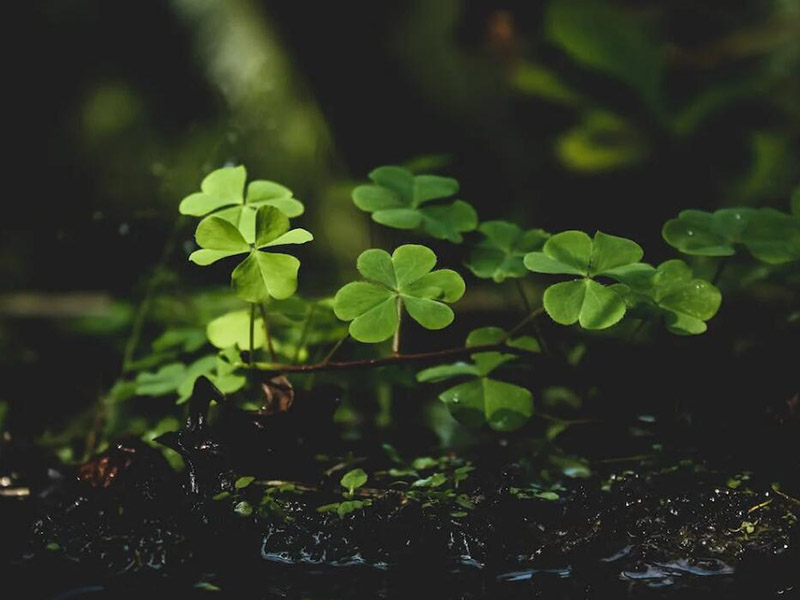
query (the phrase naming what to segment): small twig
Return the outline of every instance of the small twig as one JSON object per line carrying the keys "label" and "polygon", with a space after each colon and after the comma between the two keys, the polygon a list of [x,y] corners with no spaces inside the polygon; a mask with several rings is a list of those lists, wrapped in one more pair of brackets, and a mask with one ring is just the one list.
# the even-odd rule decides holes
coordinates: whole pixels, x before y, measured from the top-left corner
{"label": "small twig", "polygon": [[258,363],[239,366],[259,371],[281,373],[305,373],[329,370],[344,370],[369,367],[377,367],[414,362],[432,361],[444,358],[453,358],[480,352],[500,350],[511,353],[528,354],[527,350],[505,346],[507,339],[545,311],[541,307],[528,315],[519,323],[501,338],[497,343],[466,347],[461,347],[423,353],[401,354],[394,354],[390,356],[350,361],[331,361],[330,358],[347,338],[340,340],[323,360],[317,363],[299,364]]}
{"label": "small twig", "polygon": [[344,370],[369,367],[377,367],[415,362],[431,361],[444,358],[454,358],[475,353],[500,350],[504,352],[522,354],[533,354],[523,349],[507,347],[502,343],[453,348],[443,350],[423,353],[401,354],[368,359],[340,362],[332,361],[295,365],[290,364],[258,363],[240,366],[260,371],[284,373],[302,373],[329,370]]}
{"label": "small twig", "polygon": [[773,488],[773,491],[785,499],[795,504],[796,504],[800,505],[800,500],[789,495],[779,490]]}
{"label": "small twig", "polygon": [[748,509],[748,514],[750,514],[765,507],[769,505],[773,502],[774,498],[771,498],[767,500]]}
{"label": "small twig", "polygon": [[642,454],[625,457],[617,457],[592,461],[599,464],[608,464],[624,462],[639,461],[643,461],[649,459],[658,457],[658,454]]}

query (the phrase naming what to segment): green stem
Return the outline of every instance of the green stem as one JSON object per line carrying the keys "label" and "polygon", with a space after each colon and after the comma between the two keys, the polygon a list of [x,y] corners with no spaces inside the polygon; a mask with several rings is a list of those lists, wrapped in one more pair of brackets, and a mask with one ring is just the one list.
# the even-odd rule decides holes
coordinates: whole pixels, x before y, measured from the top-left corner
{"label": "green stem", "polygon": [[731,256],[724,256],[718,261],[716,270],[711,282],[711,283],[716,286],[722,274],[726,267],[730,262]]}
{"label": "green stem", "polygon": [[396,330],[394,334],[392,346],[392,351],[394,355],[399,355],[400,351],[401,330],[402,326],[402,301],[398,295],[397,304],[397,312],[398,322]]}
{"label": "green stem", "polygon": [[317,306],[316,304],[312,304],[308,314],[304,322],[302,332],[293,357],[293,362],[298,364],[301,351],[305,346],[310,329],[310,325]]}
{"label": "green stem", "polygon": [[250,311],[249,332],[249,352],[248,361],[251,366],[254,364],[254,341],[255,319],[255,303],[251,303]]}
{"label": "green stem", "polygon": [[347,339],[350,337],[349,333],[339,340],[325,356],[319,364],[324,365],[329,364],[333,356]]}
{"label": "green stem", "polygon": [[531,312],[508,332],[501,340],[501,343],[503,343],[520,330],[530,322],[535,320],[539,316],[544,313],[544,307],[540,307],[535,310]]}
{"label": "green stem", "polygon": [[276,356],[276,355],[269,329],[267,313],[265,306],[263,304],[259,304],[259,307],[262,319],[266,342],[267,346],[270,356],[270,360],[274,361]]}
{"label": "green stem", "polygon": [[522,301],[526,314],[529,314],[532,310],[530,303],[526,294],[521,280],[516,278],[513,281]]}

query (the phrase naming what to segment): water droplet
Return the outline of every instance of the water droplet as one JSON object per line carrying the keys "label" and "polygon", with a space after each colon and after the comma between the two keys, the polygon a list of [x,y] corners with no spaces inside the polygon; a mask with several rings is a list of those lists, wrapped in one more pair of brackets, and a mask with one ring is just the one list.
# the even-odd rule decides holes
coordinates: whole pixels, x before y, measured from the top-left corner
{"label": "water droplet", "polygon": [[694,235],[694,231],[692,230],[687,230],[686,233],[688,236],[692,236]]}

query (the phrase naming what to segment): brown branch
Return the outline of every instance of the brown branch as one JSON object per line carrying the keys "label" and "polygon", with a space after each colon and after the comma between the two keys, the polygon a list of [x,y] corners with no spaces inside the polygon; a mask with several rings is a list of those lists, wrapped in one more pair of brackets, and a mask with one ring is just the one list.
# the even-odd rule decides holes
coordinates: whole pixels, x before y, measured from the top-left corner
{"label": "brown branch", "polygon": [[303,373],[327,370],[342,370],[372,367],[377,367],[416,362],[434,361],[443,358],[453,358],[480,352],[495,351],[501,350],[509,353],[528,354],[527,350],[506,346],[502,343],[454,348],[430,352],[394,355],[368,359],[349,361],[329,361],[298,365],[270,363],[241,364],[237,366],[247,369],[267,372],[286,373]]}
{"label": "brown branch", "polygon": [[[539,308],[528,315],[507,333],[496,343],[465,347],[452,348],[430,352],[406,354],[394,354],[389,356],[349,361],[332,361],[327,358],[316,363],[302,364],[258,363],[249,364],[239,363],[238,367],[251,370],[273,373],[306,373],[330,370],[345,370],[361,368],[373,368],[398,364],[433,361],[445,358],[454,358],[481,352],[498,351],[520,354],[528,354],[532,352],[523,349],[511,347],[506,345],[507,340],[515,333],[544,312],[544,308]],[[338,349],[341,342],[334,349]]]}

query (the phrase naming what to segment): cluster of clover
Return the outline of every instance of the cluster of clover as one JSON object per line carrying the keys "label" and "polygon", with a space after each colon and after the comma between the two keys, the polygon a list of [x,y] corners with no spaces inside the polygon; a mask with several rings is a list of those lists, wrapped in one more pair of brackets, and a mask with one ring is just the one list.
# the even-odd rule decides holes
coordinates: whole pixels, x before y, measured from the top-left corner
{"label": "cluster of clover", "polygon": [[[528,321],[543,311],[558,323],[596,331],[614,326],[627,314],[638,319],[661,319],[670,332],[681,335],[702,334],[719,308],[722,294],[712,282],[696,277],[690,265],[677,258],[655,266],[641,261],[645,252],[635,241],[598,231],[592,236],[575,229],[552,234],[540,229],[526,230],[511,222],[497,220],[480,223],[474,207],[462,200],[451,198],[460,190],[456,179],[434,175],[416,175],[402,167],[384,166],[369,173],[370,184],[356,186],[352,195],[355,205],[382,226],[413,231],[459,245],[465,233],[477,230],[481,237],[472,247],[465,264],[475,276],[497,282],[526,276],[530,272],[560,277],[544,291],[541,308],[531,311]],[[287,187],[268,181],[247,181],[244,166],[217,169],[203,180],[200,191],[183,199],[179,212],[201,218],[194,235],[199,248],[188,258],[201,267],[236,256],[231,278],[234,294],[251,305],[250,310],[226,315],[209,326],[209,334],[251,351],[248,365],[229,352],[213,375],[224,392],[239,389],[244,383],[243,371],[254,368],[278,372],[286,369],[275,363],[265,303],[288,299],[296,293],[300,260],[278,248],[313,241],[311,232],[290,226],[290,220],[303,214],[304,206]],[[368,249],[359,256],[355,265],[363,280],[345,284],[332,299],[334,315],[349,324],[349,338],[371,344],[393,339],[392,355],[400,359],[400,330],[405,314],[427,330],[442,330],[454,321],[451,305],[465,294],[465,280],[453,269],[436,269],[437,255],[427,246],[406,243],[390,253],[382,249]],[[437,382],[453,378],[467,379],[439,395],[459,420],[475,425],[487,423],[496,430],[512,430],[524,424],[534,411],[530,390],[489,377],[498,367],[517,358],[518,351],[538,352],[538,339],[486,326],[467,335],[465,348],[477,347],[469,362],[440,365],[419,372],[419,382]],[[662,237],[682,254],[725,258],[745,246],[756,259],[773,265],[800,259],[800,189],[792,198],[790,215],[770,208],[726,208],[713,213],[687,209],[665,224]],[[254,349],[269,348],[272,363],[253,363]],[[306,370],[330,366],[330,356]]]}

